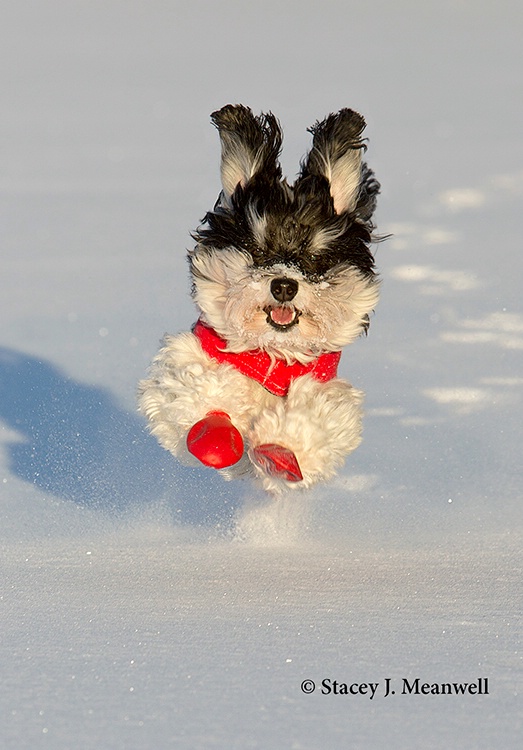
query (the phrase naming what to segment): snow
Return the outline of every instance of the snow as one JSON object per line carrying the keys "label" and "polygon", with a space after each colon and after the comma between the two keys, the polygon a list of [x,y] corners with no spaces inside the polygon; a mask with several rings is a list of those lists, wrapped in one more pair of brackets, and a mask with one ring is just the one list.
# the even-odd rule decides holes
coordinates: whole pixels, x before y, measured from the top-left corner
{"label": "snow", "polygon": [[[523,186],[520,79],[522,10],[515,2],[340,2],[191,2],[22,0],[4,3],[1,22],[0,217],[2,232],[0,379],[0,530],[2,582],[0,593],[0,746],[10,749],[283,748],[520,748],[522,726],[521,601],[521,407],[523,383],[523,312],[521,301],[520,209]],[[394,235],[376,249],[383,294],[367,337],[345,350],[340,372],[367,393],[364,441],[335,481],[301,497],[269,503],[248,484],[224,482],[210,471],[182,468],[147,435],[135,409],[135,390],[164,332],[186,330],[194,320],[185,259],[190,236],[219,190],[219,143],[208,114],[229,101],[276,112],[286,131],[283,167],[292,178],[309,141],[306,126],[346,105],[361,111],[368,121],[369,161],[384,186],[378,212],[379,231]],[[401,695],[402,679],[431,683],[489,681],[489,695]],[[323,678],[349,684],[380,683],[375,695],[322,695]],[[385,678],[392,678],[397,695],[383,697]],[[314,694],[301,693],[303,680],[315,680]]]}

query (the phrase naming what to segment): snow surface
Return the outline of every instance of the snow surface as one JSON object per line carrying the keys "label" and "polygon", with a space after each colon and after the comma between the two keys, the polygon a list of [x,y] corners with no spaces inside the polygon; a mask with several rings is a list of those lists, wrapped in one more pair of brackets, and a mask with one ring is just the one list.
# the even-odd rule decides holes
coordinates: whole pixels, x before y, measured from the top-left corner
{"label": "snow surface", "polygon": [[[521,3],[445,0],[283,2],[148,0],[5,0],[0,11],[1,111],[0,223],[2,235],[0,389],[1,436],[0,747],[16,750],[214,748],[520,748],[523,731],[521,643],[521,409],[523,382],[521,203],[523,192]],[[292,177],[309,141],[305,128],[330,112],[349,105],[367,116],[370,161],[383,185],[378,217],[380,231],[394,236],[376,250],[384,291],[368,337],[344,352],[341,373],[367,392],[364,441],[336,481],[304,496],[268,503],[246,484],[225,484],[208,470],[182,469],[150,439],[135,411],[134,393],[162,334],[186,329],[194,320],[184,255],[193,229],[219,193],[219,146],[208,114],[229,101],[247,103],[256,111],[273,109],[286,129],[285,169]],[[489,696],[401,695],[402,678],[430,683],[489,681]],[[323,678],[349,684],[381,682],[376,697],[321,694]],[[397,685],[396,696],[382,696],[386,677]],[[306,678],[318,684],[312,696],[299,690]]]}

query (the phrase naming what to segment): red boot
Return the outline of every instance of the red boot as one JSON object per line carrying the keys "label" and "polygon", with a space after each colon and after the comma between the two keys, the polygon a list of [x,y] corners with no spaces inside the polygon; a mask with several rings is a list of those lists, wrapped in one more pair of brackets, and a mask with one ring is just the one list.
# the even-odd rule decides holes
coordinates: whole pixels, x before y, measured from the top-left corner
{"label": "red boot", "polygon": [[229,416],[224,412],[209,412],[205,417],[192,426],[187,435],[187,447],[190,453],[206,466],[218,469],[228,467],[238,462],[243,454],[244,446],[241,434],[232,423]]}
{"label": "red boot", "polygon": [[303,480],[303,476],[295,455],[292,451],[278,444],[263,444],[251,450],[250,454],[256,464],[266,472],[270,476],[292,482],[297,482]]}

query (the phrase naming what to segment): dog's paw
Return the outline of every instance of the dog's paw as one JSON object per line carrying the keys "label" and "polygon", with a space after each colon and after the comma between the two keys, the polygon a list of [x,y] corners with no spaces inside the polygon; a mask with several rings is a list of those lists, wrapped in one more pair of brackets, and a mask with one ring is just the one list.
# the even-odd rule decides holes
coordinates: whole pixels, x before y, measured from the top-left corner
{"label": "dog's paw", "polygon": [[250,449],[249,454],[252,461],[268,475],[274,478],[281,479],[291,482],[298,482],[303,480],[303,476],[299,465],[295,455],[291,450],[275,443],[267,443]]}
{"label": "dog's paw", "polygon": [[217,469],[222,469],[236,464],[242,457],[244,449],[243,439],[240,433],[232,423],[229,416],[224,412],[210,412],[202,419],[192,426],[187,435],[187,450],[206,466]]}

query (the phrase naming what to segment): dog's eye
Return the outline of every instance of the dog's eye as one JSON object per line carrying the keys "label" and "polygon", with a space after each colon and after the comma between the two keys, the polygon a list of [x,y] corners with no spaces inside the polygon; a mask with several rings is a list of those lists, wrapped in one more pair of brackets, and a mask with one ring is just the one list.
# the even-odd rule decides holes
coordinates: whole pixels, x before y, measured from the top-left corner
{"label": "dog's eye", "polygon": [[241,244],[240,249],[249,254],[254,258],[259,258],[262,254],[261,248],[254,243],[246,242]]}
{"label": "dog's eye", "polygon": [[262,258],[263,254],[259,247],[253,247],[249,249],[248,253],[249,252],[252,258],[255,263],[259,263],[261,258]]}

